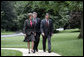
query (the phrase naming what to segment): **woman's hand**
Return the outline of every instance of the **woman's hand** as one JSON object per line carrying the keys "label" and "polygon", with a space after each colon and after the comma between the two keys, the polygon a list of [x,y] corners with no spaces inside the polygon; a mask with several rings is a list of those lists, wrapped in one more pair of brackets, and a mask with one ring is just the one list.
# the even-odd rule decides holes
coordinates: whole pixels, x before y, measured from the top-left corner
{"label": "woman's hand", "polygon": [[36,36],[36,33],[35,32],[31,32],[35,35],[33,36]]}

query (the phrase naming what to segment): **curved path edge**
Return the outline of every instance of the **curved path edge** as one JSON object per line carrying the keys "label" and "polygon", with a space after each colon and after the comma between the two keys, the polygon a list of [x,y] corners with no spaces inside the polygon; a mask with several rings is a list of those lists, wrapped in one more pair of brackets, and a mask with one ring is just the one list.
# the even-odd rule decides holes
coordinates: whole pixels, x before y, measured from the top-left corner
{"label": "curved path edge", "polygon": [[34,53],[30,52],[30,54],[28,54],[28,49],[26,48],[0,48],[2,49],[13,50],[17,50],[23,53],[21,54],[24,56],[62,56],[58,54],[53,52],[49,53],[47,52],[49,51],[43,52],[43,50],[39,50],[38,52]]}

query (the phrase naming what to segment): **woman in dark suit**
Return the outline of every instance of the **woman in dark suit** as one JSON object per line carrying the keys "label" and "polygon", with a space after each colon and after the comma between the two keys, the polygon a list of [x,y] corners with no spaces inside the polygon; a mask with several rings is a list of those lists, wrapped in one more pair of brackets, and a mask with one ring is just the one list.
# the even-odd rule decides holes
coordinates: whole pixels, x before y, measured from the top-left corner
{"label": "woman in dark suit", "polygon": [[29,52],[30,54],[30,42],[32,42],[32,50],[31,50],[34,54],[34,50],[33,50],[35,38],[34,35],[35,37],[35,28],[34,21],[32,19],[32,13],[30,13],[28,14],[28,18],[29,19],[25,20],[24,25],[24,30],[23,28],[25,36],[24,42],[28,42],[28,46]]}

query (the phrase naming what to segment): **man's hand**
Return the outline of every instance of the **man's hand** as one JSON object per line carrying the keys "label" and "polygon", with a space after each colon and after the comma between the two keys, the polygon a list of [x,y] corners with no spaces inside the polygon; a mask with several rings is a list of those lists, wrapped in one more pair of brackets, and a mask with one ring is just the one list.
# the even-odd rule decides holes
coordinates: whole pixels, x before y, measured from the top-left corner
{"label": "man's hand", "polygon": [[26,34],[24,34],[24,37],[26,37]]}
{"label": "man's hand", "polygon": [[43,36],[46,36],[44,35],[46,34],[42,33]]}
{"label": "man's hand", "polygon": [[36,36],[36,33],[34,33],[34,36]]}
{"label": "man's hand", "polygon": [[54,33],[51,33],[51,37],[53,34]]}

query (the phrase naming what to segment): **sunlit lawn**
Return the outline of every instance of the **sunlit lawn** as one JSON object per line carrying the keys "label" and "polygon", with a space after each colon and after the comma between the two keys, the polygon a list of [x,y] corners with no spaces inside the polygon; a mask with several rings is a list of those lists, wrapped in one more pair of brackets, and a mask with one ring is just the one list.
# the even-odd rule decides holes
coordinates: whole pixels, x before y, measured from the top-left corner
{"label": "sunlit lawn", "polygon": [[20,51],[12,50],[1,49],[1,56],[22,56],[22,53]]}
{"label": "sunlit lawn", "polygon": [[[51,38],[52,50],[54,52],[58,53],[59,54],[63,56],[83,56],[83,39],[78,39],[77,37],[78,37],[79,34],[79,32],[75,32],[73,33],[73,32],[69,32],[69,31],[66,33],[65,32],[62,32],[62,33],[56,33],[56,34],[53,34],[52,39]],[[1,38],[1,47],[3,47],[3,48],[9,48],[12,47],[12,48],[27,48],[27,43],[23,42],[24,39],[24,36],[6,37],[7,38],[3,37]],[[42,37],[40,37],[39,49],[42,49]],[[48,45],[45,45],[48,46]],[[48,50],[48,47],[47,47]],[[66,30],[65,30],[66,31]],[[75,30],[74,31],[75,31]],[[47,44],[47,43],[46,43]]]}

